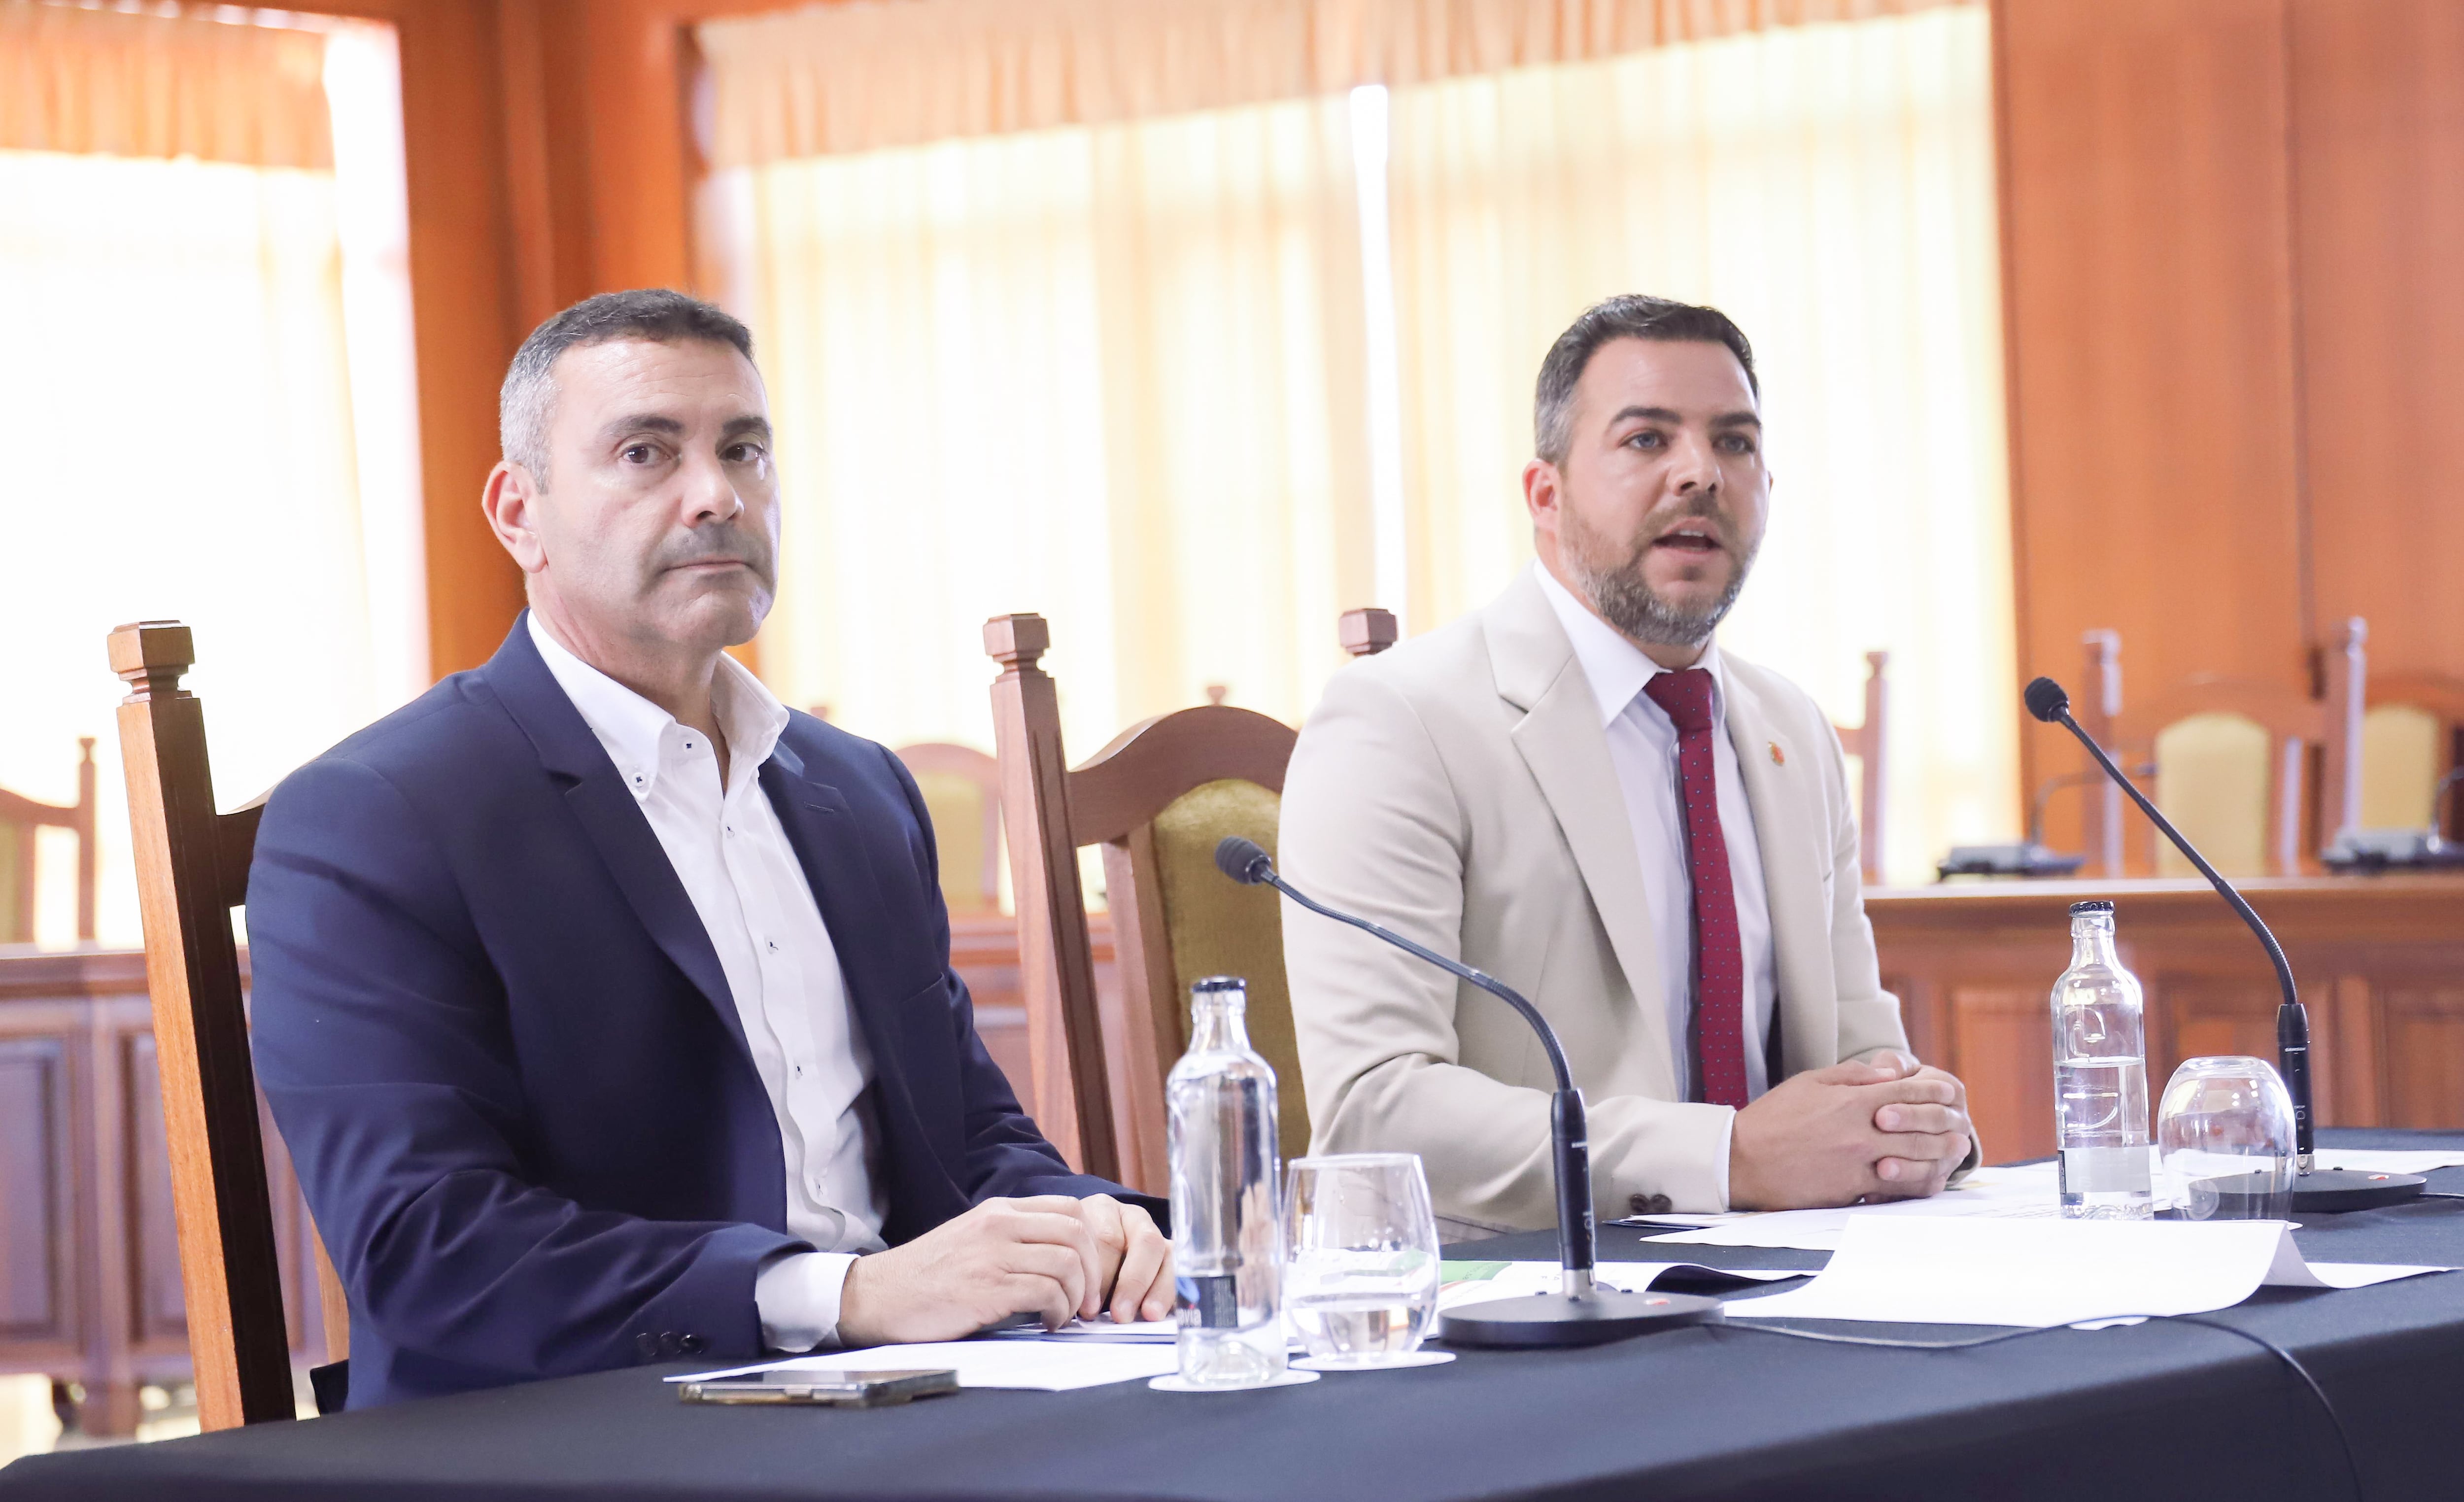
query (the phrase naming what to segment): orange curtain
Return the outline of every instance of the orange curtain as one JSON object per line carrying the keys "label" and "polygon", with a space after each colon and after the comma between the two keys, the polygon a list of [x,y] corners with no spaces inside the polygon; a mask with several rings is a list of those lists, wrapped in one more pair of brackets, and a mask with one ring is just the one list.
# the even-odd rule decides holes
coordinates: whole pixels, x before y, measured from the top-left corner
{"label": "orange curtain", "polygon": [[714,163],[728,167],[915,144],[937,140],[1106,122],[1342,93],[1364,83],[1402,85],[1613,55],[1755,30],[1907,13],[1973,0],[860,0],[702,25],[696,34],[715,70],[729,81],[715,101]]}
{"label": "orange curtain", "polygon": [[87,10],[23,0],[0,0],[0,149],[168,159],[187,157],[262,167],[330,169],[334,165],[329,110],[323,88],[324,38],[315,33],[180,16]]}

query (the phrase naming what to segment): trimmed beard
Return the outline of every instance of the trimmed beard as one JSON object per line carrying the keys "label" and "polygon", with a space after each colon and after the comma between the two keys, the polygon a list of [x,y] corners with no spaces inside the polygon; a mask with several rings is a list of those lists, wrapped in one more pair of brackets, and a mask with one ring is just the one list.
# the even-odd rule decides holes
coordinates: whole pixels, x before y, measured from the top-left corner
{"label": "trimmed beard", "polygon": [[1727,523],[1712,510],[1693,505],[1684,514],[1708,519],[1720,532],[1722,544],[1737,562],[1729,583],[1716,600],[1695,611],[1677,607],[1657,594],[1643,578],[1642,561],[1654,542],[1648,539],[1633,549],[1619,567],[1596,568],[1592,562],[1594,546],[1603,541],[1567,509],[1561,528],[1561,557],[1588,603],[1605,620],[1630,639],[1689,649],[1705,647],[1738,598],[1759,548],[1759,540],[1741,549],[1734,545]]}

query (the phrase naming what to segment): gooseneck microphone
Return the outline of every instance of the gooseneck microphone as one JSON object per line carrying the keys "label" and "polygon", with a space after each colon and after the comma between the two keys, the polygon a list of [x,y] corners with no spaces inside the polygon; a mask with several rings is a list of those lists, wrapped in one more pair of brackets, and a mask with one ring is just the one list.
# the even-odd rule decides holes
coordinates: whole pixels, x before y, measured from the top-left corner
{"label": "gooseneck microphone", "polygon": [[2072,716],[2067,692],[2051,677],[2039,676],[2027,685],[2023,696],[2027,709],[2037,720],[2062,725],[2076,737],[2099,765],[2199,872],[2257,937],[2274,968],[2280,995],[2277,1025],[2279,1070],[2294,1106],[2298,1174],[2293,1195],[2296,1212],[2329,1213],[2393,1204],[2417,1197],[2427,1185],[2421,1176],[2316,1170],[2307,1015],[2286,957],[2275,936],[2239,892],[2211,865],[2131,781]]}
{"label": "gooseneck microphone", "polygon": [[1560,1293],[1494,1300],[1453,1310],[1441,1316],[1440,1336],[1450,1344],[1510,1348],[1592,1345],[1662,1330],[1717,1321],[1724,1317],[1717,1299],[1671,1293],[1631,1293],[1599,1286],[1595,1279],[1595,1235],[1584,1102],[1553,1028],[1529,1001],[1501,982],[1368,920],[1329,907],[1297,891],[1275,871],[1271,858],[1257,843],[1237,835],[1221,840],[1214,854],[1219,870],[1237,883],[1270,886],[1308,911],[1361,930],[1496,997],[1518,1012],[1539,1036],[1556,1082],[1551,1103],[1551,1138],[1562,1283]]}

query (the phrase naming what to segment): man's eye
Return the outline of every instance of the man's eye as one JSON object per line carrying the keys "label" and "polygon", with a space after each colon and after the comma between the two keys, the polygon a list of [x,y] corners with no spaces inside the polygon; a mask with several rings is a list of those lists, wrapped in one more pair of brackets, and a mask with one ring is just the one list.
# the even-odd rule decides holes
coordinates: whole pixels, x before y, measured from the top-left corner
{"label": "man's eye", "polygon": [[629,464],[646,464],[651,462],[657,453],[654,447],[646,443],[628,445],[622,453],[622,457]]}
{"label": "man's eye", "polygon": [[1633,435],[1627,440],[1630,445],[1639,448],[1654,449],[1665,447],[1664,435],[1654,430],[1645,430]]}
{"label": "man's eye", "polygon": [[740,443],[730,447],[722,453],[722,456],[729,464],[757,463],[763,455],[763,451],[758,444]]}
{"label": "man's eye", "polygon": [[1723,436],[1721,442],[1724,452],[1735,454],[1747,454],[1754,452],[1754,445],[1750,438],[1742,434],[1731,433]]}

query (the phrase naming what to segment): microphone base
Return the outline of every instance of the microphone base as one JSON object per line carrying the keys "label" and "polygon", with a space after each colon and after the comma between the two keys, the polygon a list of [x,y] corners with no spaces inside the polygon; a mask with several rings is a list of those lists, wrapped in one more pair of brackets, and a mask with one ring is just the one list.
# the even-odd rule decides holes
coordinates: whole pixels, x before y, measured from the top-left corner
{"label": "microphone base", "polygon": [[1589,1346],[1687,1327],[1719,1322],[1726,1318],[1719,1300],[1704,1296],[1653,1292],[1627,1292],[1601,1287],[1578,1298],[1550,1293],[1487,1301],[1452,1310],[1441,1315],[1437,1337],[1450,1346],[1499,1349],[1524,1349]]}
{"label": "microphone base", "polygon": [[2416,1200],[2424,1191],[2428,1181],[2421,1175],[2373,1173],[2351,1170],[2320,1170],[2296,1176],[2292,1192],[2292,1211],[2297,1217],[2307,1214],[2328,1214],[2383,1207]]}

